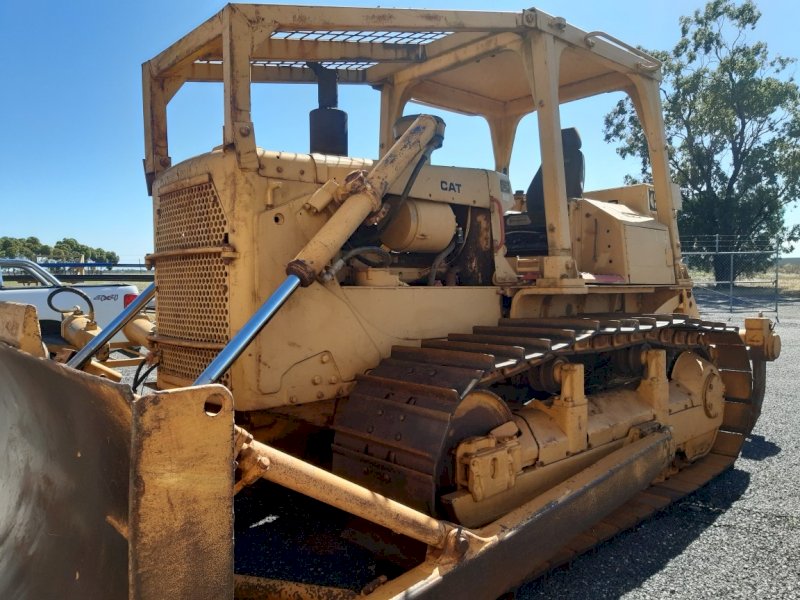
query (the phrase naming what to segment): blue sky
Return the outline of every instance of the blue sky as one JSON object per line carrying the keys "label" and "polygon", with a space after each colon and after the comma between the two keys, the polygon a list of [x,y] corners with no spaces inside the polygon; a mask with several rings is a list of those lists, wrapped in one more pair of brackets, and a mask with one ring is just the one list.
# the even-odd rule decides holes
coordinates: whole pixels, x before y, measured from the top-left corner
{"label": "blue sky", "polygon": [[[36,236],[48,244],[71,236],[86,244],[116,251],[124,262],[136,262],[152,249],[151,201],[146,192],[142,167],[143,147],[141,95],[141,64],[222,8],[221,0],[27,2],[8,0],[0,2],[0,69],[3,142],[0,147],[0,236]],[[679,36],[678,17],[705,5],[702,0],[617,0],[610,2],[583,0],[542,0],[534,6],[587,30],[603,30],[631,44],[654,48],[671,48]],[[254,86],[254,120],[258,144],[265,148],[303,152],[307,149],[308,112],[317,100],[313,86]],[[221,86],[196,84],[183,89],[170,105],[170,151],[175,161],[206,151],[221,142]],[[625,174],[637,171],[635,162],[624,163],[602,141],[602,117],[617,99],[606,95],[595,101],[579,102],[562,109],[562,124],[578,126],[584,140],[588,189],[620,185]],[[487,126],[479,118],[449,117],[445,146],[434,154],[434,163],[492,168]],[[796,27],[800,19],[800,3],[795,0],[763,0],[758,4],[763,15],[753,39],[766,40],[772,52],[800,58]],[[373,157],[377,151],[378,94],[370,89],[342,88],[339,105],[349,112],[351,124],[350,155]],[[514,188],[525,188],[538,163],[533,119],[522,123],[510,169]],[[405,1],[387,6],[519,11],[530,6],[529,2],[456,0]],[[338,4],[372,7],[378,3],[347,0]],[[789,215],[790,223],[800,222],[799,209]]]}

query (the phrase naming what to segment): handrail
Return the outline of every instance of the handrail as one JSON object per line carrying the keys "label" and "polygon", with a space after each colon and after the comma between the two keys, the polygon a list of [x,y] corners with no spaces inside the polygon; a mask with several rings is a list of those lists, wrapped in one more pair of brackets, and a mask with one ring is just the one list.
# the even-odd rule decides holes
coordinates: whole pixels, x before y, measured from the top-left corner
{"label": "handrail", "polygon": [[597,30],[587,33],[584,37],[585,44],[590,48],[594,46],[595,42],[595,38],[603,39],[616,45],[630,52],[643,59],[644,62],[637,63],[637,66],[643,70],[651,72],[660,69],[662,65],[661,61],[640,49],[628,44],[617,38],[605,32]]}

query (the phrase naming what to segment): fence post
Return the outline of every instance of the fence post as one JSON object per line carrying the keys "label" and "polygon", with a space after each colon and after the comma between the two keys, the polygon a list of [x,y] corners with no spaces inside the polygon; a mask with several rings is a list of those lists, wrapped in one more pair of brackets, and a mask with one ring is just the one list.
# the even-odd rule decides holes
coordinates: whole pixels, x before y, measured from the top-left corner
{"label": "fence post", "polygon": [[777,318],[779,306],[779,274],[780,252],[781,249],[780,238],[776,238],[775,255],[776,253],[775,268],[775,306],[776,318]]}
{"label": "fence post", "polygon": [[730,254],[730,260],[729,283],[729,312],[732,313],[733,311],[733,292],[734,270],[734,254],[732,251]]}

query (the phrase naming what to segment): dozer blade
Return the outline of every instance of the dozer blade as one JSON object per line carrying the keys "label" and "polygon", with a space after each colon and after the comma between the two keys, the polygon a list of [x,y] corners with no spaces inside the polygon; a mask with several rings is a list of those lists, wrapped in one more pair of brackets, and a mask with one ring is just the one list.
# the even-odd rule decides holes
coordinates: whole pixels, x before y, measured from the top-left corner
{"label": "dozer blade", "polygon": [[128,386],[116,384],[13,349],[0,342],[0,598],[30,599],[55,598],[225,598],[233,595],[232,553],[233,424],[231,395],[223,386],[202,386],[135,398]]}
{"label": "dozer blade", "polygon": [[128,482],[132,395],[129,387],[119,385],[66,368],[47,360],[37,359],[0,343],[0,510],[0,598],[46,598],[65,597],[122,598],[127,596],[127,541],[116,529],[124,527],[128,517]]}

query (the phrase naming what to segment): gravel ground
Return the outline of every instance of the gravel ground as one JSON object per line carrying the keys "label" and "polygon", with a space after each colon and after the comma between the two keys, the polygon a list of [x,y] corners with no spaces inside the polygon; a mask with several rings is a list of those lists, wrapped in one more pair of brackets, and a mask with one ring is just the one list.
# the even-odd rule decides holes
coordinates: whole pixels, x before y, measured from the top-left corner
{"label": "gravel ground", "polygon": [[[545,577],[526,585],[518,591],[517,600],[622,598],[631,600],[667,598],[673,599],[724,598],[800,598],[800,415],[800,401],[795,388],[800,380],[800,304],[781,305],[778,328],[783,344],[782,357],[768,366],[767,390],[762,415],[734,468],[668,509]],[[743,324],[744,314],[712,313],[703,313],[706,318]]]}

